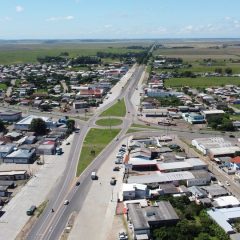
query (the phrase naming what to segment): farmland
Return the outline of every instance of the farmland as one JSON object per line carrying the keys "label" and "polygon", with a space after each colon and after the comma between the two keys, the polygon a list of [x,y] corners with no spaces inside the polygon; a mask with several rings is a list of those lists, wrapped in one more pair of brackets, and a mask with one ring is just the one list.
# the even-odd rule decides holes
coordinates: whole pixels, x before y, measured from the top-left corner
{"label": "farmland", "polygon": [[199,87],[206,88],[204,87],[219,86],[223,86],[229,84],[236,85],[240,85],[240,78],[238,77],[198,77],[194,78],[173,78],[165,80],[165,86],[168,87],[180,87],[187,86],[195,88]]}
{"label": "farmland", "polygon": [[[150,45],[148,43],[120,42],[113,43],[108,43],[66,43],[42,44],[44,43],[35,44],[31,43],[27,44],[4,44],[0,45],[0,64],[7,64],[30,63],[36,63],[38,57],[51,56],[57,56],[63,52],[68,52],[70,57],[83,56],[91,56],[96,55],[97,52],[102,51],[109,53],[117,53],[138,52],[142,50],[138,49],[128,49],[127,46],[138,45],[144,46],[146,47]],[[106,59],[106,62],[111,62],[111,59]]]}

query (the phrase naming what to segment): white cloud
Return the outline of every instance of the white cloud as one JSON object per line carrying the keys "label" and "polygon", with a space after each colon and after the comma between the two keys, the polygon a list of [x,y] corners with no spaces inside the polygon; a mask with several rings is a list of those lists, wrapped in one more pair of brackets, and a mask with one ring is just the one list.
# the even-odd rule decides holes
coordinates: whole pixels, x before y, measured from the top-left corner
{"label": "white cloud", "polygon": [[228,16],[226,16],[225,19],[227,21],[231,20],[232,18]]}
{"label": "white cloud", "polygon": [[8,22],[12,20],[12,18],[11,18],[7,16],[3,18],[0,18],[0,21],[3,22]]}
{"label": "white cloud", "polygon": [[104,28],[108,29],[113,27],[112,26],[111,24],[107,24],[103,26],[105,27]]}
{"label": "white cloud", "polygon": [[24,11],[24,8],[22,6],[18,5],[16,7],[16,12],[20,12],[19,13]]}
{"label": "white cloud", "polygon": [[62,19],[66,20],[73,20],[75,18],[72,16],[67,16]]}
{"label": "white cloud", "polygon": [[51,17],[45,20],[48,21],[54,21],[69,20],[73,20],[74,18],[74,16],[68,15],[70,16],[60,17]]}

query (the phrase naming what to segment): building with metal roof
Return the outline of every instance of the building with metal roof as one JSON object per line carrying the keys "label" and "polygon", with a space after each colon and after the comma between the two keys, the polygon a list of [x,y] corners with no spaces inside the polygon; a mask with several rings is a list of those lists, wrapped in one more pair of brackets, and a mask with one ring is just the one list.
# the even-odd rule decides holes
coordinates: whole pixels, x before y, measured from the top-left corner
{"label": "building with metal roof", "polygon": [[208,193],[208,197],[213,199],[214,198],[218,197],[225,196],[229,195],[229,192],[223,187],[217,184],[212,184],[214,185],[206,186],[201,187]]}
{"label": "building with metal roof", "polygon": [[157,203],[153,206],[149,206],[142,208],[141,208],[139,204],[128,204],[128,217],[132,223],[133,225],[134,238],[136,238],[136,235],[141,234],[146,234],[150,237],[150,229],[154,227],[156,227],[168,225],[178,223],[176,222],[180,219],[179,218],[171,204],[167,201],[166,201],[155,202]]}
{"label": "building with metal roof", "polygon": [[208,215],[227,233],[229,234],[234,233],[236,232],[234,228],[231,224],[232,221],[233,223],[235,219],[236,220],[240,218],[240,207],[234,207],[232,208],[224,208],[218,209],[212,208],[211,210],[207,211]]}
{"label": "building with metal roof", "polygon": [[3,162],[6,163],[17,163],[26,164],[33,163],[35,161],[36,155],[36,149],[34,148],[30,148],[32,149],[19,149],[9,154],[4,157],[3,158]]}
{"label": "building with metal roof", "polygon": [[213,204],[213,206],[217,208],[232,207],[236,207],[240,206],[240,202],[239,201],[236,197],[232,196],[223,196],[221,197],[215,198],[212,204]]}
{"label": "building with metal roof", "polygon": [[41,119],[46,123],[47,128],[52,129],[50,128],[55,128],[57,125],[57,123],[53,121],[51,117],[47,117],[39,116],[30,115],[26,117],[15,124],[15,129],[20,130],[27,131],[31,128],[30,127],[32,120],[40,118]]}

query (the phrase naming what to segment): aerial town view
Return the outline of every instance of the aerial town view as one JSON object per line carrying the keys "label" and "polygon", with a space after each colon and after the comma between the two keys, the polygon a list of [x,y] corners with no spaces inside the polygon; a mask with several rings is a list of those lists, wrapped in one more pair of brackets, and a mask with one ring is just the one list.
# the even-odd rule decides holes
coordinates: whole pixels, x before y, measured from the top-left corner
{"label": "aerial town view", "polygon": [[65,0],[58,1],[2,0],[0,11],[0,240],[240,240],[240,20],[239,15],[240,3],[235,0],[202,1],[178,0],[133,0],[129,1]]}

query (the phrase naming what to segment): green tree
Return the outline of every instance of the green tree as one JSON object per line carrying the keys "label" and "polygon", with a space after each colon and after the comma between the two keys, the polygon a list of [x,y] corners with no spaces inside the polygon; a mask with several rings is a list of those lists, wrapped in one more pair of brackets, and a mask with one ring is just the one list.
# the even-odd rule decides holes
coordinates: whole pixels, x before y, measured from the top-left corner
{"label": "green tree", "polygon": [[230,68],[226,68],[225,71],[225,73],[230,75],[231,73],[232,75],[232,69]]}
{"label": "green tree", "polygon": [[215,74],[216,73],[222,74],[223,70],[222,72],[222,68],[216,68],[215,70]]}
{"label": "green tree", "polygon": [[0,132],[5,132],[6,130],[5,126],[2,120],[0,120]]}
{"label": "green tree", "polygon": [[208,233],[204,233],[202,231],[198,236],[198,237],[194,239],[196,240],[210,240],[211,239]]}
{"label": "green tree", "polygon": [[71,119],[68,119],[66,124],[68,129],[68,133],[70,134],[74,131],[75,127],[75,120]]}
{"label": "green tree", "polygon": [[30,125],[30,130],[34,132],[38,135],[45,135],[47,132],[47,127],[45,121],[40,118],[35,118],[37,119],[33,119]]}

